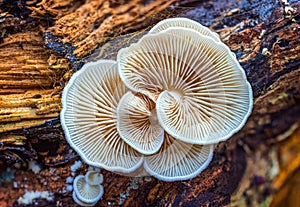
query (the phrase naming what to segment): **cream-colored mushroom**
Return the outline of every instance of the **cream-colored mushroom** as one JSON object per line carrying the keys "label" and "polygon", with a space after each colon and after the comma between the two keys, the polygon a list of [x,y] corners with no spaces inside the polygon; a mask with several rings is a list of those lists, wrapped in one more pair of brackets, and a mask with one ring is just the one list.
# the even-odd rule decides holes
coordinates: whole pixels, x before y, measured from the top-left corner
{"label": "cream-colored mushroom", "polygon": [[77,196],[75,192],[76,191],[73,191],[72,196],[73,199],[75,203],[81,206],[92,206],[96,205],[97,202],[91,203],[87,203],[80,200]]}
{"label": "cream-colored mushroom", "polygon": [[206,168],[210,162],[213,156],[213,145],[198,145],[186,143],[175,139],[166,133],[163,145],[157,153],[145,157],[144,167],[148,173],[160,180],[167,181],[172,181],[185,180],[193,178]]}
{"label": "cream-colored mushroom", "polygon": [[[161,180],[167,181],[184,180],[194,177],[207,167],[208,164],[212,158],[213,150],[213,145],[195,145],[183,142],[175,139],[166,133],[164,131],[160,126],[157,120],[154,102],[144,95],[127,92],[120,101],[118,108],[118,124],[122,126],[120,130],[118,125],[118,130],[121,137],[124,133],[128,142],[128,143],[138,150],[144,150],[140,153],[146,154],[144,164],[145,170],[150,174]],[[151,146],[157,143],[157,136],[162,140],[159,142],[155,155],[154,152],[149,153],[153,147]]]}
{"label": "cream-colored mushroom", "polygon": [[61,114],[61,122],[68,142],[79,154],[84,160],[88,164],[106,169],[112,171],[117,171],[125,173],[131,172],[141,166],[143,161],[143,156],[121,139],[117,131],[117,106],[121,98],[127,91],[118,74],[116,61],[104,60],[85,64],[82,69],[74,74],[65,88],[63,92],[62,101],[63,108]]}
{"label": "cream-colored mushroom", "polygon": [[102,184],[103,180],[103,176],[100,172],[89,170],[85,175],[85,179],[88,184],[91,185],[97,185]]}
{"label": "cream-colored mushroom", "polygon": [[243,70],[226,45],[216,41],[192,29],[177,27],[171,27],[156,34],[149,34],[144,36],[139,42],[119,51],[118,56],[118,65],[119,73],[124,83],[132,90],[146,95],[156,102],[156,109],[159,122],[166,132],[175,138],[193,144],[211,144],[226,140],[230,137],[243,126],[251,111],[252,105],[252,91],[250,85],[247,81]]}
{"label": "cream-colored mushroom", "polygon": [[104,191],[103,186],[99,185],[90,185],[86,182],[85,178],[86,177],[82,175],[78,175],[74,180],[73,187],[75,194],[76,198],[84,203],[91,204],[95,204],[95,202],[99,201],[103,195]]}
{"label": "cream-colored mushroom", "polygon": [[122,98],[118,105],[117,114],[118,115],[117,128],[120,135],[123,139],[126,142],[132,147],[141,153],[146,154],[152,154],[158,151],[161,146],[163,142],[164,130],[159,124],[157,119],[157,115],[154,102],[146,96],[141,94],[134,94],[131,92],[127,92]]}
{"label": "cream-colored mushroom", "polygon": [[176,17],[178,18],[171,18],[165,19],[156,24],[149,32],[149,34],[154,34],[165,30],[172,27],[180,27],[185,28],[192,29],[198,32],[199,34],[207,36],[212,38],[216,41],[219,42],[220,40],[219,35],[208,28],[193,20],[181,17]]}

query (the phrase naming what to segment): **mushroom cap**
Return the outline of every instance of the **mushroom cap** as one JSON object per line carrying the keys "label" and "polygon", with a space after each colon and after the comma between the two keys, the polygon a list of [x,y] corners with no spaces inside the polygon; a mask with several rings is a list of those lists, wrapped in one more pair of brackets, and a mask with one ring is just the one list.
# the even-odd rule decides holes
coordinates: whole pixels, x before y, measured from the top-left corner
{"label": "mushroom cap", "polygon": [[136,95],[131,92],[127,92],[122,98],[119,103],[117,111],[118,120],[117,123],[117,127],[119,134],[123,140],[136,150],[145,155],[154,153],[158,151],[161,146],[163,142],[164,130],[160,125],[157,119],[157,115],[154,102],[146,96],[141,94],[136,94]]}
{"label": "mushroom cap", "polygon": [[102,184],[103,180],[103,176],[100,172],[92,171],[87,171],[86,175],[85,173],[85,178],[86,182],[90,185],[97,185]]}
{"label": "mushroom cap", "polygon": [[118,172],[117,174],[122,175],[120,176],[133,177],[142,177],[151,176],[144,168],[143,164],[142,166],[133,172],[129,173],[122,173]]}
{"label": "mushroom cap", "polygon": [[76,72],[71,78],[68,84],[63,91],[62,102],[61,122],[68,142],[77,152],[87,164],[113,171],[117,171],[125,173],[131,172],[141,166],[143,161],[143,156],[121,139],[117,131],[117,119],[116,115],[118,102],[127,91],[118,74],[116,61],[104,60],[85,64],[80,71]]}
{"label": "mushroom cap", "polygon": [[199,34],[207,36],[212,38],[216,41],[219,42],[220,40],[220,38],[218,34],[212,31],[208,28],[193,20],[181,17],[177,17],[175,18],[171,18],[165,19],[156,24],[148,33],[149,34],[153,34],[158,33],[172,27],[179,27],[192,29],[198,32]]}
{"label": "mushroom cap", "polygon": [[80,200],[77,196],[75,192],[76,191],[73,191],[72,196],[75,203],[81,206],[93,206],[98,202],[91,203],[87,203]]}
{"label": "mushroom cap", "polygon": [[85,177],[86,176],[80,175],[79,175],[74,179],[73,188],[76,195],[79,200],[85,203],[94,203],[100,200],[104,193],[104,191],[103,186],[99,185],[90,185],[86,182]]}
{"label": "mushroom cap", "polygon": [[101,172],[101,168],[93,166],[89,166],[88,169],[88,171],[94,171],[100,173]]}
{"label": "mushroom cap", "polygon": [[118,56],[118,67],[120,76],[127,87],[136,92],[142,93],[150,97],[156,102],[156,109],[159,122],[166,132],[175,138],[193,144],[213,144],[228,139],[244,125],[252,109],[252,92],[251,87],[247,80],[243,70],[226,45],[207,36],[201,35],[194,30],[180,27],[172,27],[155,34],[149,34],[144,36],[139,42],[119,51]]}
{"label": "mushroom cap", "polygon": [[158,179],[165,181],[172,181],[185,180],[193,178],[206,168],[212,159],[213,155],[213,145],[199,145],[191,144],[177,140],[170,136],[169,134],[165,133],[165,137],[163,145],[160,149],[156,154],[147,156],[145,157],[144,166],[147,172]]}

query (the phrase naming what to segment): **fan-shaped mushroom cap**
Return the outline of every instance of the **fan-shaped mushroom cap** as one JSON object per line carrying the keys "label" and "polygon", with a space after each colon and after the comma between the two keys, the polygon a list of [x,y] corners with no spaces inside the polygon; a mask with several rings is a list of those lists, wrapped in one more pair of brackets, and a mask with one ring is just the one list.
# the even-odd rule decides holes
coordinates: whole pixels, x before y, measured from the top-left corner
{"label": "fan-shaped mushroom cap", "polygon": [[192,144],[213,144],[227,139],[230,137],[243,126],[251,111],[252,105],[252,91],[250,85],[247,81],[243,70],[227,46],[220,42],[216,42],[211,38],[201,35],[194,30],[190,29],[172,27],[156,34],[150,34],[143,37],[139,42],[119,51],[118,56],[118,65],[120,75],[124,83],[132,90],[147,95],[156,101],[156,107],[158,119],[162,127],[173,137]]}
{"label": "fan-shaped mushroom cap", "polygon": [[119,103],[117,111],[118,119],[117,125],[118,131],[120,135],[123,139],[126,142],[132,147],[141,153],[146,154],[152,154],[158,151],[161,146],[163,142],[164,130],[159,124],[155,107],[155,103],[145,95],[135,95],[131,92],[127,92],[122,98]]}
{"label": "fan-shaped mushroom cap", "polygon": [[205,35],[214,39],[214,40],[219,42],[220,40],[219,35],[208,28],[193,20],[185,18],[179,17],[175,18],[171,18],[163,20],[156,24],[149,32],[149,34],[154,34],[165,30],[172,27],[178,27],[187,28],[195,30],[201,34],[201,35]]}
{"label": "fan-shaped mushroom cap", "polygon": [[213,156],[213,145],[196,145],[183,142],[175,139],[166,133],[163,145],[157,153],[153,155],[145,156],[144,167],[150,174],[159,179],[165,181],[174,181],[190,179],[196,176],[207,167],[211,160]]}
{"label": "fan-shaped mushroom cap", "polygon": [[121,139],[117,131],[117,119],[116,115],[118,102],[127,91],[118,74],[116,61],[102,60],[101,61],[85,64],[82,69],[74,74],[65,88],[63,92],[62,101],[63,108],[61,114],[61,123],[66,135],[66,138],[70,145],[77,151],[87,164],[104,168],[111,171],[118,171],[126,173],[133,171],[143,164],[143,156],[131,147]]}
{"label": "fan-shaped mushroom cap", "polygon": [[91,203],[87,203],[80,200],[77,196],[75,192],[76,191],[73,191],[72,196],[75,203],[81,206],[93,206],[98,202]]}
{"label": "fan-shaped mushroom cap", "polygon": [[100,200],[103,195],[104,191],[103,186],[99,185],[90,185],[86,182],[85,178],[86,177],[82,175],[78,175],[74,180],[73,187],[76,195],[79,200],[86,203],[94,203]]}
{"label": "fan-shaped mushroom cap", "polygon": [[92,171],[87,171],[86,175],[85,173],[85,178],[86,182],[90,185],[97,185],[102,184],[103,180],[103,176],[100,172]]}

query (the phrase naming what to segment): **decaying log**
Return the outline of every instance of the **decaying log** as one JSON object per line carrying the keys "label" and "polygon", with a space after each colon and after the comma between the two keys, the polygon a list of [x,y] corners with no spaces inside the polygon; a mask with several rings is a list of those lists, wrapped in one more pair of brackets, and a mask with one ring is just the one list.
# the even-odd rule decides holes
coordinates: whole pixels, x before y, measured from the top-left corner
{"label": "decaying log", "polygon": [[[188,181],[167,183],[151,178],[132,178],[109,172],[103,170],[105,194],[97,206],[199,206],[255,206],[264,204],[274,206],[297,206],[299,196],[300,158],[300,37],[300,3],[296,1],[254,0],[250,2],[234,0],[196,1],[155,0],[157,1],[129,0],[118,1],[110,0],[60,0],[0,1],[0,164],[0,206],[22,206],[17,200],[27,191],[35,190],[52,192],[54,196],[53,202],[42,199],[36,200],[38,206],[75,206],[71,193],[66,190],[66,178],[72,175],[70,167],[75,160],[81,160],[65,141],[58,116],[61,108],[60,99],[62,91],[73,72],[79,69],[84,62],[105,58],[115,59],[118,50],[138,40],[155,23],[164,18],[179,16],[191,18],[215,30],[236,55],[246,73],[254,93],[254,106],[252,114],[243,129],[226,142],[220,144],[216,147],[213,160],[207,169],[194,179]],[[30,159],[41,165],[42,170],[36,174],[26,168]],[[14,170],[14,180],[5,181],[2,175],[9,169]],[[85,165],[75,173],[84,173],[89,166]]]}
{"label": "decaying log", "polygon": [[[56,21],[54,26],[47,29],[45,36],[54,36],[58,38],[58,40],[64,44],[69,42],[74,48],[73,54],[77,59],[87,55],[97,47],[98,45],[103,43],[113,36],[116,36],[131,30],[136,30],[144,26],[146,26],[152,16],[170,6],[176,0],[168,0],[154,1],[144,5],[142,0],[138,0],[126,1],[122,2],[114,1],[112,2],[104,0],[101,1],[95,0],[83,5],[74,12],[64,16]],[[49,43],[49,47],[51,48],[51,44]]]}
{"label": "decaying log", "polygon": [[70,70],[70,64],[66,59],[58,56],[43,45],[43,40],[42,36],[32,31],[27,31],[29,32],[13,34],[3,39],[3,43],[0,44],[0,56],[1,60],[0,69],[0,124],[0,132],[32,126],[43,123],[47,120],[58,116],[60,109],[60,98],[61,90],[65,81],[67,71]]}

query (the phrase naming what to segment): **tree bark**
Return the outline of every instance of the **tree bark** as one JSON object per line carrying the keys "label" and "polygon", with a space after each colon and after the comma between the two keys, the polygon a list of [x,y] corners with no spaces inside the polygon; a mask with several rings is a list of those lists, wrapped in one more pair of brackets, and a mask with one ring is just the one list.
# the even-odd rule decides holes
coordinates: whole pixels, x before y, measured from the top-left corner
{"label": "tree bark", "polygon": [[[66,190],[66,178],[71,176],[70,166],[80,157],[66,143],[59,119],[61,93],[74,71],[78,70],[86,62],[104,58],[115,59],[118,50],[135,42],[157,22],[166,18],[178,16],[193,19],[217,32],[222,40],[234,52],[245,72],[254,92],[254,107],[251,115],[244,128],[227,141],[218,145],[215,150],[213,160],[207,169],[194,179],[180,182],[164,182],[153,179],[131,178],[103,170],[105,194],[96,206],[229,206],[255,206],[264,204],[275,206],[285,205],[294,206],[300,205],[300,166],[300,34],[300,3],[296,1],[254,0],[250,1],[228,0],[201,1],[187,0],[183,1],[169,0],[144,1],[140,0],[125,0],[119,1],[109,0],[36,0],[28,1],[22,0],[12,1],[0,0],[0,173],[0,206],[22,206],[17,200],[27,191],[35,190],[52,192],[55,200],[49,201],[42,199],[36,200],[38,206],[75,206],[71,193]],[[27,169],[29,160],[33,160],[43,167],[37,175]],[[8,168],[14,172],[14,178],[7,181],[3,177]],[[88,166],[84,164],[75,174],[85,173]]]}

